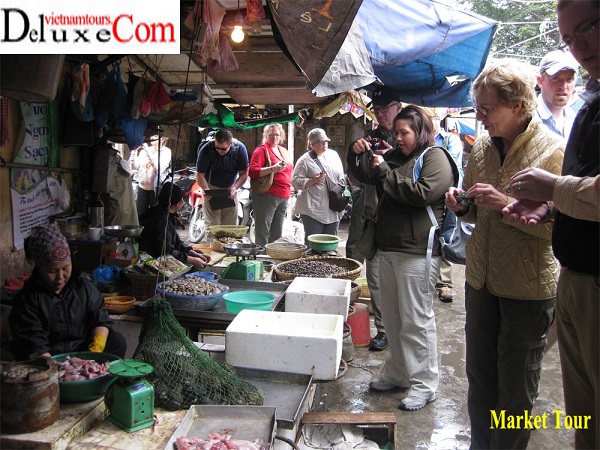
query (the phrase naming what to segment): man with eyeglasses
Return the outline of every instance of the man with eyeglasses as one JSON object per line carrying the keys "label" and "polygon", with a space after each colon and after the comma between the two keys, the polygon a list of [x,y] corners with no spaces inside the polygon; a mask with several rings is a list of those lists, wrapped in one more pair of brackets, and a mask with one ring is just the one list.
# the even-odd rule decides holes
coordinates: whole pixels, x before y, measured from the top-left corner
{"label": "man with eyeglasses", "polygon": [[566,414],[571,417],[580,417],[587,421],[585,425],[575,431],[575,448],[600,449],[600,290],[599,286],[600,266],[600,153],[599,149],[600,123],[600,34],[598,29],[600,6],[599,0],[559,0],[557,5],[558,25],[563,41],[577,60],[589,73],[591,77],[582,96],[585,103],[578,113],[566,147],[561,177],[538,169],[528,169],[513,175],[509,188],[519,200],[503,209],[503,213],[519,223],[532,225],[554,218],[552,241],[553,251],[561,266],[556,299],[556,314]]}
{"label": "man with eyeglasses", "polygon": [[[378,127],[370,132],[364,137],[350,144],[347,159],[348,166],[356,164],[357,155],[361,154],[366,149],[372,149],[375,154],[383,154],[392,148],[395,142],[394,127],[394,119],[402,108],[399,92],[389,86],[378,86],[372,93],[372,109],[378,123]],[[380,351],[389,347],[381,311],[379,292],[379,258],[377,252],[372,259],[366,261],[366,269],[367,281],[371,296],[371,301],[374,317],[374,324],[378,333],[370,340],[369,351]],[[348,240],[355,244],[362,233],[364,220],[374,216],[378,200],[375,185],[358,186],[362,191],[358,196],[357,204],[363,204],[363,211],[358,210],[353,207],[352,215],[360,215],[361,221],[351,221]]]}
{"label": "man with eyeglasses", "polygon": [[[235,138],[229,130],[221,129],[216,132],[213,140],[207,142],[199,148],[196,166],[196,178],[197,182],[204,192],[204,210],[206,227],[213,225],[237,225],[237,191],[245,182],[248,177],[249,158],[247,150],[244,144]],[[226,199],[213,198],[205,192],[214,189],[226,189],[230,192]]]}
{"label": "man with eyeglasses", "polygon": [[537,112],[543,123],[552,131],[568,139],[575,117],[575,113],[569,105],[576,83],[579,65],[568,51],[554,50],[545,55],[540,63],[537,84],[541,91],[537,101]]}

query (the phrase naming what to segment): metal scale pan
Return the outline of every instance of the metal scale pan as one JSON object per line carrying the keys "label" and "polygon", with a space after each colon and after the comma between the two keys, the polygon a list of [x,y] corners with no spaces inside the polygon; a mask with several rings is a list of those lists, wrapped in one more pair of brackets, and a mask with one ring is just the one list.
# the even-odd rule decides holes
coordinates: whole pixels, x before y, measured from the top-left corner
{"label": "metal scale pan", "polygon": [[105,226],[104,231],[107,235],[119,238],[120,242],[116,249],[117,252],[127,258],[137,256],[137,252],[135,243],[135,239],[140,236],[144,228],[143,226],[131,225],[115,225],[113,226]]}

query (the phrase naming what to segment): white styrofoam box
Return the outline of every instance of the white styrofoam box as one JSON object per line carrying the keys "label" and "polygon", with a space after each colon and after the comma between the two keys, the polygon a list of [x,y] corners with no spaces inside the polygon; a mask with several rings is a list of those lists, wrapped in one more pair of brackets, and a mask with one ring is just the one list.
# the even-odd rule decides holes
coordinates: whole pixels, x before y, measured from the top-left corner
{"label": "white styrofoam box", "polygon": [[285,291],[285,312],[296,312],[326,314],[338,314],[343,316],[346,322],[350,305],[351,287],[351,281],[343,279],[321,278],[296,277]]}
{"label": "white styrofoam box", "polygon": [[342,353],[343,319],[341,315],[316,314],[249,310],[241,310],[226,329],[226,362],[234,366],[301,374],[312,374],[316,380],[331,380],[337,377]]}

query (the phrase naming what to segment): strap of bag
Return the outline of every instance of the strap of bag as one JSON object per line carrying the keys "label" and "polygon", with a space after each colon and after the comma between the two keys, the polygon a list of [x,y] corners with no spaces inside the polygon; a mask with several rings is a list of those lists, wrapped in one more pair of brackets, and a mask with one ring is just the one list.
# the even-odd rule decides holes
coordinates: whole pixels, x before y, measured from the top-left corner
{"label": "strap of bag", "polygon": [[272,163],[271,162],[270,155],[269,151],[266,145],[264,146],[266,155],[266,160],[268,161],[269,167]]}
{"label": "strap of bag", "polygon": [[309,154],[313,160],[314,160],[321,170],[321,171],[326,173],[327,178],[330,179],[328,171],[325,168],[314,151],[315,150],[311,150],[309,153]]}
{"label": "strap of bag", "polygon": [[430,274],[431,274],[431,263],[433,248],[435,233],[439,226],[436,219],[432,209],[430,205],[426,206],[426,210],[433,225],[430,228],[428,236],[428,242],[426,256],[426,263],[425,274],[424,287],[425,291],[428,291]]}

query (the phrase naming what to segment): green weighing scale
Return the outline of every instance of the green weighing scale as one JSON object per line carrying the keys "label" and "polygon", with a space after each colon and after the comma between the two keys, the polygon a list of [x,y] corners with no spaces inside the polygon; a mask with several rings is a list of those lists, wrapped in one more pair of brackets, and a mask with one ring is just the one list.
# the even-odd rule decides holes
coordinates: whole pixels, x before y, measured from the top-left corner
{"label": "green weighing scale", "polygon": [[115,425],[128,432],[134,432],[154,425],[154,387],[143,378],[154,371],[153,366],[142,361],[129,359],[112,362],[107,368],[110,373],[118,377],[105,396],[105,403],[110,412],[107,419]]}
{"label": "green weighing scale", "polygon": [[255,244],[237,243],[232,244],[222,244],[223,248],[226,254],[236,257],[236,261],[232,263],[224,269],[221,275],[222,279],[231,279],[251,281],[260,281],[263,275],[264,269],[262,261],[256,260],[256,255],[260,252],[264,251],[264,248]]}

